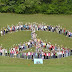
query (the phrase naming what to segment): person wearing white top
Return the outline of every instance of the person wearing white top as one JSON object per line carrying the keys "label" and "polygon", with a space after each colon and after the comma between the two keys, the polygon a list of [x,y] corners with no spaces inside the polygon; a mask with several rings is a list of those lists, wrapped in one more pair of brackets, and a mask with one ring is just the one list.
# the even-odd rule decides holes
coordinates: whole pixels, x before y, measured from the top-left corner
{"label": "person wearing white top", "polygon": [[1,32],[1,36],[3,36],[3,31],[1,30],[0,34]]}
{"label": "person wearing white top", "polygon": [[71,33],[72,32],[68,32],[70,38]]}
{"label": "person wearing white top", "polygon": [[24,59],[26,59],[26,53],[24,53]]}
{"label": "person wearing white top", "polygon": [[47,60],[48,58],[48,53],[46,53],[47,55]]}
{"label": "person wearing white top", "polygon": [[53,52],[51,52],[51,58],[53,58]]}
{"label": "person wearing white top", "polygon": [[54,27],[52,27],[51,31],[54,32]]}
{"label": "person wearing white top", "polygon": [[58,57],[59,59],[59,52],[57,52]]}
{"label": "person wearing white top", "polygon": [[5,56],[5,49],[2,49],[2,56]]}
{"label": "person wearing white top", "polygon": [[17,30],[19,30],[19,26],[16,26]]}
{"label": "person wearing white top", "polygon": [[48,50],[50,48],[50,44],[47,44],[46,48],[47,47]]}
{"label": "person wearing white top", "polygon": [[5,49],[5,56],[7,56],[7,49]]}
{"label": "person wearing white top", "polygon": [[14,53],[14,57],[16,58],[16,50]]}
{"label": "person wearing white top", "polygon": [[30,59],[30,52],[28,52],[28,59]]}
{"label": "person wearing white top", "polygon": [[28,42],[28,48],[30,48],[30,42]]}
{"label": "person wearing white top", "polygon": [[12,49],[15,51],[15,48]]}
{"label": "person wearing white top", "polygon": [[43,30],[43,25],[41,28],[42,32]]}
{"label": "person wearing white top", "polygon": [[0,54],[2,57],[2,49],[0,49]]}
{"label": "person wearing white top", "polygon": [[62,56],[62,52],[60,50],[60,59]]}

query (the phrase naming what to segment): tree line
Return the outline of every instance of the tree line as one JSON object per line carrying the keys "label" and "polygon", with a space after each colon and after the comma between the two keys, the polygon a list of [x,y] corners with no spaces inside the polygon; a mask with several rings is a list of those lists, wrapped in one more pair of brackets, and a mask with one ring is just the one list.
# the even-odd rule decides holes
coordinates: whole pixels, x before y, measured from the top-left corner
{"label": "tree line", "polygon": [[12,13],[25,14],[33,14],[37,13],[50,14],[72,14],[72,0],[0,0],[0,12],[5,13],[9,13],[7,12]]}

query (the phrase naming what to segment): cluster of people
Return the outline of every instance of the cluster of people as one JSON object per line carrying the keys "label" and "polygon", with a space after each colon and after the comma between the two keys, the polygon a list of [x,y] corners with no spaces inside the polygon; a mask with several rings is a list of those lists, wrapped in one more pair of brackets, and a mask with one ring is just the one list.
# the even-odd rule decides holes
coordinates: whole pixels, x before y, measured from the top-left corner
{"label": "cluster of people", "polygon": [[1,44],[0,49],[0,56],[7,56],[7,49],[1,47],[3,46]]}
{"label": "cluster of people", "polygon": [[[27,52],[23,52],[24,49],[22,48],[22,52],[21,49],[19,49],[19,46],[15,46],[15,47],[13,47],[13,48],[9,49],[9,51],[7,51],[7,49],[3,48],[0,47],[0,56],[9,56],[9,57],[13,57],[14,58],[15,57],[15,58],[34,59],[34,58],[42,58],[42,59],[53,59],[53,58],[62,58],[62,57],[67,57],[72,55],[72,50],[69,49],[67,48],[60,48],[60,47],[58,47],[56,49],[53,48],[52,49],[49,48],[50,49],[38,48],[38,51],[36,50],[35,52],[32,51],[32,49],[30,51]],[[27,50],[26,48],[25,50]],[[20,48],[21,48],[21,47]],[[27,47],[28,48],[28,47]],[[30,48],[30,47],[29,47]],[[46,47],[45,47],[46,48]]]}
{"label": "cluster of people", "polygon": [[26,53],[27,52],[19,53],[19,54],[18,58],[31,59],[37,58],[48,59],[59,58],[66,57],[70,56],[72,52],[68,49],[62,49],[64,50],[57,51],[53,50],[49,51],[43,51],[43,50],[38,52],[34,52],[30,51]]}
{"label": "cluster of people", "polygon": [[[51,42],[47,43],[45,42],[40,39],[34,38],[28,42],[25,43],[25,41],[22,45],[21,43],[11,48],[7,51],[7,49],[3,48],[3,50],[1,45],[0,48],[0,55],[3,56],[16,57],[14,58],[18,57],[17,58],[32,59],[36,58],[49,59],[56,58],[67,57],[71,55],[72,55],[72,50],[71,50],[68,48],[60,47],[58,44],[58,47],[55,43],[55,46],[50,43]],[[32,49],[27,52],[23,52],[26,50],[31,48],[34,47],[36,48],[35,51],[32,51]]]}
{"label": "cluster of people", "polygon": [[[72,55],[72,50],[71,50],[68,48],[61,47],[58,45],[59,46],[55,45],[57,44],[53,45],[49,42],[48,43],[41,40],[42,39],[38,39],[36,38],[37,34],[34,32],[40,30],[45,31],[49,31],[54,32],[55,31],[60,34],[64,33],[64,35],[71,37],[71,33],[68,32],[70,31],[65,32],[67,31],[63,29],[58,26],[54,27],[52,26],[48,26],[40,24],[38,24],[38,25],[34,23],[33,25],[29,23],[29,25],[27,24],[23,25],[23,23],[19,23],[19,25],[10,27],[9,26],[5,29],[4,30],[3,32],[2,30],[4,36],[6,34],[4,33],[13,32],[11,31],[25,30],[31,30],[32,31],[31,34],[31,39],[33,39],[28,41],[30,42],[26,42],[25,44],[25,41],[22,45],[21,43],[15,46],[14,46],[8,50],[4,48],[3,49],[1,44],[0,49],[0,56],[6,56],[13,57],[17,58],[15,57],[20,58],[29,59],[40,58],[45,59],[56,58],[67,57],[71,55]],[[25,52],[23,51],[31,48],[34,47],[35,47],[35,51],[32,51],[32,48],[31,51]]]}
{"label": "cluster of people", "polygon": [[72,32],[69,32],[71,31],[64,29],[66,28],[63,28],[59,25],[54,26],[50,25],[45,25],[44,23],[40,24],[36,23],[37,22],[31,23],[29,23],[23,24],[23,22],[19,22],[17,25],[13,25],[11,26],[7,25],[7,27],[3,27],[3,30],[2,28],[0,32],[2,37],[4,35],[7,33],[12,32],[10,33],[17,31],[26,30],[30,30],[30,32],[33,28],[37,31],[42,30],[43,31],[56,32],[59,34],[64,34],[65,36],[72,37]]}
{"label": "cluster of people", "polygon": [[66,28],[63,28],[59,25],[53,26],[49,25],[45,25],[39,24],[38,26],[38,30],[47,31],[51,32],[55,32],[59,34],[63,34],[68,37],[72,37],[72,31],[71,33],[68,29],[67,31]]}
{"label": "cluster of people", "polygon": [[14,44],[13,47],[8,50],[4,48],[3,49],[1,44],[0,49],[0,54],[1,56],[5,56],[16,57],[16,54],[18,57],[18,53],[29,49],[30,48],[34,47],[34,41],[32,40],[28,40],[30,41],[25,43],[25,41],[22,45],[21,43],[17,45],[16,43],[16,47]]}

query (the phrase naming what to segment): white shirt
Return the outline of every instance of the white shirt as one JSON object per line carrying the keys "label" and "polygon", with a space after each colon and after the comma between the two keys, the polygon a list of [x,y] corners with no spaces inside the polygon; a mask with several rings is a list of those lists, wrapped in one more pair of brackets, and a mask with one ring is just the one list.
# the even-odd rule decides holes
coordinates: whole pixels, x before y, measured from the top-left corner
{"label": "white shirt", "polygon": [[70,31],[69,34],[70,36]]}
{"label": "white shirt", "polygon": [[17,30],[19,27],[20,26],[17,26]]}
{"label": "white shirt", "polygon": [[30,42],[28,42],[28,45],[30,45]]}
{"label": "white shirt", "polygon": [[15,51],[15,48],[12,49]]}
{"label": "white shirt", "polygon": [[54,27],[51,28],[54,29]]}
{"label": "white shirt", "polygon": [[51,53],[51,56],[53,56],[53,53]]}
{"label": "white shirt", "polygon": [[7,53],[7,50],[5,50],[5,53]]}
{"label": "white shirt", "polygon": [[23,46],[20,47],[23,48]]}
{"label": "white shirt", "polygon": [[48,57],[48,52],[47,55]]}
{"label": "white shirt", "polygon": [[47,27],[48,26],[44,26],[45,30]]}
{"label": "white shirt", "polygon": [[30,55],[30,52],[28,52],[28,55]]}
{"label": "white shirt", "polygon": [[23,25],[20,26],[23,27]]}
{"label": "white shirt", "polygon": [[50,47],[49,43],[48,45],[47,43],[47,47]]}
{"label": "white shirt", "polygon": [[26,55],[26,53],[23,54]]}
{"label": "white shirt", "polygon": [[1,35],[3,33],[1,30]]}
{"label": "white shirt", "polygon": [[2,53],[4,53],[5,49],[2,49]]}

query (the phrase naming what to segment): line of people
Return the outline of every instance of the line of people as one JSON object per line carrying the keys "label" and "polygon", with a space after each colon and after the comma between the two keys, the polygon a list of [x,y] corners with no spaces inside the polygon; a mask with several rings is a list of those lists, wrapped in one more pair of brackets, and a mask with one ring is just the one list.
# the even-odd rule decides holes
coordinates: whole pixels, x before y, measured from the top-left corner
{"label": "line of people", "polygon": [[11,26],[7,25],[7,27],[3,27],[3,29],[1,29],[0,34],[1,32],[1,36],[6,35],[4,34],[11,33],[17,31],[26,30],[30,30],[31,31],[34,27],[36,31],[40,31],[38,30],[44,31],[55,32],[59,34],[63,34],[68,37],[72,37],[72,32],[69,32],[71,31],[64,29],[66,28],[63,28],[59,25],[54,26],[50,25],[46,25],[42,23],[43,24],[33,23],[29,23],[23,24],[23,22],[19,22],[17,25],[13,25]]}
{"label": "line of people", "polygon": [[59,51],[57,50],[58,51],[53,50],[49,51],[45,50],[47,51],[40,50],[42,51],[36,52],[31,51],[27,52],[15,51],[14,52],[14,47],[12,50],[11,49],[9,54],[6,49],[2,49],[2,53],[0,49],[0,56],[7,56],[11,57],[15,58],[13,57],[18,58],[31,59],[37,58],[48,59],[58,58],[67,57],[72,55],[72,50],[68,49],[63,49]]}

